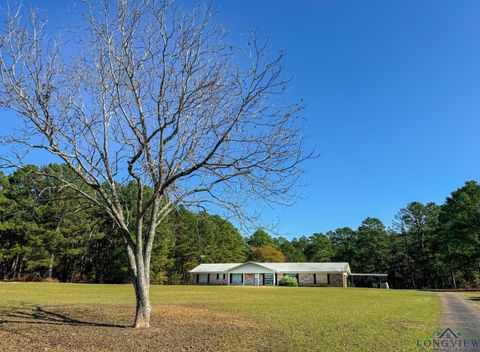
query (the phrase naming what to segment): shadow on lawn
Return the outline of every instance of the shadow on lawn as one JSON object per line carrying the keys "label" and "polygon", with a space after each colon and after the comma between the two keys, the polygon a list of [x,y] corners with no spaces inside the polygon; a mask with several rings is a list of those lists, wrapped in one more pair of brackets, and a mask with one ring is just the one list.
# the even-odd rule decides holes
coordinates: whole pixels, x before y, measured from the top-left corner
{"label": "shadow on lawn", "polygon": [[467,299],[474,301],[480,301],[480,296],[476,296],[472,297],[470,297]]}
{"label": "shadow on lawn", "polygon": [[[63,314],[47,310],[38,306],[34,309],[30,310],[14,310],[6,312],[0,310],[0,325],[9,323],[34,324],[61,325],[65,325],[86,327],[90,326],[95,327],[111,327],[124,328],[128,326],[122,325],[90,322],[76,319]],[[11,320],[7,318],[15,318],[18,320]]]}

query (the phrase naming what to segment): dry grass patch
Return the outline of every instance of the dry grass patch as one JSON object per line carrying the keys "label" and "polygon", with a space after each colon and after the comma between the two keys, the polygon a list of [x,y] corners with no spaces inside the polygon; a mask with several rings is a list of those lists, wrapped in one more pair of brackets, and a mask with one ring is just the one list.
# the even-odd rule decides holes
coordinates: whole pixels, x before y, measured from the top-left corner
{"label": "dry grass patch", "polygon": [[480,291],[469,291],[467,292],[462,292],[461,294],[471,301],[479,305],[480,305]]}
{"label": "dry grass patch", "polygon": [[174,305],[162,305],[154,307],[151,328],[141,330],[129,328],[132,318],[132,307],[112,305],[103,305],[95,307],[81,306],[70,307],[60,306],[5,308],[0,308],[0,351],[7,351],[278,351],[282,348],[274,342],[279,342],[281,337],[279,332],[263,327],[253,320],[233,313],[217,312],[204,309]]}

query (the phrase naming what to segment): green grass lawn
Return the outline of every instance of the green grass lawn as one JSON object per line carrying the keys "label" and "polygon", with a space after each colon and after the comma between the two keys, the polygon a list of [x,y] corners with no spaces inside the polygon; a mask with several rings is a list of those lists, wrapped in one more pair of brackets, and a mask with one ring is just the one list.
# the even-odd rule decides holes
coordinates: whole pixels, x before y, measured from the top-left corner
{"label": "green grass lawn", "polygon": [[151,329],[141,331],[124,327],[133,322],[134,306],[133,289],[128,285],[103,285],[36,283],[0,283],[0,351],[10,348],[68,350],[142,350],[283,351],[402,351],[415,350],[415,339],[429,335],[437,326],[439,303],[436,295],[428,292],[349,288],[226,287],[188,286],[153,286],[151,290],[153,312]]}

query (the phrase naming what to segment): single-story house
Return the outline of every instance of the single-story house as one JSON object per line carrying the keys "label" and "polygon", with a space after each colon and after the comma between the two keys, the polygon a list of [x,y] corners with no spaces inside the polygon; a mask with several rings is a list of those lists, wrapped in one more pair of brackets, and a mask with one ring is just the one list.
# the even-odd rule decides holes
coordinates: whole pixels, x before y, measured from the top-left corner
{"label": "single-story house", "polygon": [[350,268],[348,263],[340,262],[318,263],[259,263],[250,261],[245,263],[227,263],[201,264],[190,271],[193,284],[212,285],[237,285],[260,286],[274,286],[278,284],[282,277],[287,275],[296,277],[299,286],[322,286],[347,287],[347,276],[351,274]]}

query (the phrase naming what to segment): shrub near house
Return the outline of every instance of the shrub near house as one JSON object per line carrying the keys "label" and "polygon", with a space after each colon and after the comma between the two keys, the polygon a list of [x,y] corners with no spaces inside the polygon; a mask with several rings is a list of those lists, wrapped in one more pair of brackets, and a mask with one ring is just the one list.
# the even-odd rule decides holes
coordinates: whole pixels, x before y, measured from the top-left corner
{"label": "shrub near house", "polygon": [[279,282],[279,286],[287,286],[294,287],[298,286],[298,282],[296,278],[292,276],[284,276]]}

